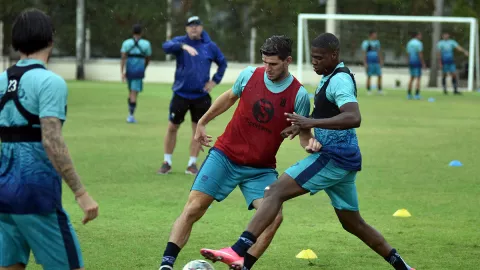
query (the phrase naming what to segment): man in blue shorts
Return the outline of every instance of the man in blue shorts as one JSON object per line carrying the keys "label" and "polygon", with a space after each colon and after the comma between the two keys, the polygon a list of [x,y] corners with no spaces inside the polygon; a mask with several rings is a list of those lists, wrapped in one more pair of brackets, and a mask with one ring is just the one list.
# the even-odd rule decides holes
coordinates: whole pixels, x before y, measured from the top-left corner
{"label": "man in blue shorts", "polygon": [[443,72],[442,83],[444,94],[448,94],[446,84],[446,78],[449,74],[452,79],[452,83],[454,90],[454,94],[458,95],[461,94],[458,90],[457,78],[456,73],[456,67],[454,57],[454,49],[458,50],[468,57],[468,52],[459,45],[458,42],[453,39],[451,39],[449,33],[445,32],[442,36],[442,40],[437,43],[437,54],[439,65]]}
{"label": "man in blue shorts", "polygon": [[121,74],[123,82],[127,81],[129,93],[128,101],[129,115],[127,118],[127,123],[137,123],[134,115],[137,104],[138,95],[143,89],[143,80],[145,76],[145,71],[150,61],[150,58],[152,54],[151,43],[147,40],[142,38],[142,26],[136,23],[133,27],[133,37],[124,41],[121,48]]}
{"label": "man in blue shorts", "polygon": [[308,193],[312,195],[324,189],[330,199],[338,218],[345,230],[355,235],[381,256],[397,270],[410,270],[414,269],[405,263],[396,250],[389,245],[381,234],[365,222],[360,215],[355,181],[357,172],[361,170],[361,155],[355,130],[361,124],[361,116],[356,98],[357,94],[354,77],[339,59],[340,43],[334,35],[329,33],[325,33],[312,40],[311,54],[314,71],[320,75],[324,75],[316,91],[312,119],[301,115],[287,113],[287,120],[299,129],[285,135],[293,137],[300,133],[300,129],[307,129],[307,134],[311,136],[310,129],[314,128],[315,137],[321,145],[320,151],[314,153],[287,169],[285,173],[274,183],[266,188],[263,201],[246,230],[235,244],[230,248],[233,252],[221,252],[210,250],[215,257],[222,257],[222,262],[229,261],[241,262],[240,258],[245,257],[243,265],[237,263],[229,264],[231,268],[247,270],[252,269],[252,262],[249,256],[245,256],[260,235],[272,222],[285,201]]}
{"label": "man in blue shorts", "polygon": [[[423,44],[421,40],[423,35],[419,32],[415,32],[412,36],[412,38],[407,44],[406,48],[409,66],[410,74],[410,81],[409,79],[407,98],[410,99],[415,98],[416,100],[420,99],[420,83],[422,72],[422,68],[426,68],[426,66],[423,55]],[[414,98],[412,94],[412,86],[415,79],[416,81],[416,90]]]}
{"label": "man in blue shorts", "polygon": [[[205,160],[196,177],[185,208],[174,224],[169,241],[166,246],[160,270],[172,269],[180,250],[186,245],[194,223],[203,216],[213,201],[223,201],[238,185],[244,195],[248,209],[257,209],[261,205],[265,187],[277,180],[276,161],[276,154],[283,140],[280,132],[292,126],[285,120],[284,113],[293,111],[300,115],[309,115],[310,103],[307,91],[288,71],[288,67],[292,60],[291,54],[293,41],[285,36],[274,36],[267,39],[261,49],[264,67],[249,67],[243,70],[231,89],[219,96],[198,123],[195,138],[201,145],[209,146],[212,139],[206,133],[206,124],[229,109],[239,100],[237,108],[225,131],[218,139]],[[260,257],[269,245],[282,220],[279,208],[272,224],[259,238],[257,243],[250,252],[253,261]],[[302,142],[303,147],[315,148],[315,140]]]}
{"label": "man in blue shorts", "polygon": [[364,52],[364,66],[366,67],[367,77],[367,90],[368,94],[371,94],[371,76],[377,76],[378,78],[377,86],[379,94],[382,94],[382,75],[381,68],[383,65],[383,59],[381,51],[380,41],[378,40],[376,31],[370,31],[368,40],[364,40],[361,47]]}
{"label": "man in blue shorts", "polygon": [[85,190],[75,169],[62,136],[62,125],[66,118],[67,102],[67,84],[61,77],[45,68],[53,46],[54,29],[50,17],[37,9],[29,9],[21,13],[12,24],[12,45],[15,50],[20,52],[20,60],[6,71],[0,74],[0,130],[1,148],[0,183],[0,269],[16,270],[25,269],[32,251],[36,262],[46,269],[64,270],[83,269],[83,262],[78,240],[68,215],[62,206],[62,177],[74,193],[77,202],[84,212],[83,225],[94,219],[98,216],[98,205]]}

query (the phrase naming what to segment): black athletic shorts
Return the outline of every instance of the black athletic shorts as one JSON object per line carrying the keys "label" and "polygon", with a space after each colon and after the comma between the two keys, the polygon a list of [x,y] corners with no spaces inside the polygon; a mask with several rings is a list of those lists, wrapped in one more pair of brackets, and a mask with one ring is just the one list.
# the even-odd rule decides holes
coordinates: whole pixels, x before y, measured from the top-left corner
{"label": "black athletic shorts", "polygon": [[211,105],[211,97],[209,94],[205,96],[201,97],[197,99],[187,99],[180,96],[174,93],[173,97],[170,104],[169,115],[169,120],[174,124],[178,125],[182,123],[185,119],[186,112],[190,110],[191,120],[193,123],[197,123],[203,115],[207,112]]}

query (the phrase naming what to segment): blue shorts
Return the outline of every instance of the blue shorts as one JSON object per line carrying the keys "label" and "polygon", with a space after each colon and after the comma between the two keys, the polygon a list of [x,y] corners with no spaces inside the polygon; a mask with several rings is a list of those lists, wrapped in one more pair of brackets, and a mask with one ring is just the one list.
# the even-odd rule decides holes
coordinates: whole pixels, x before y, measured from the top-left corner
{"label": "blue shorts", "polygon": [[83,260],[78,240],[73,228],[69,220],[68,214],[62,210],[57,210],[56,212],[45,215],[40,215],[34,214],[24,215],[8,214],[0,213],[0,267],[7,267],[19,263],[27,265],[29,259],[30,251],[32,251],[36,262],[41,265],[45,270],[67,270],[80,268],[84,267]]}
{"label": "blue shorts", "polygon": [[420,77],[422,74],[422,68],[420,67],[411,67],[409,68],[411,77]]}
{"label": "blue shorts", "polygon": [[143,89],[143,79],[129,79],[128,81],[127,79],[128,85],[128,89],[132,91],[141,92]]}
{"label": "blue shorts", "polygon": [[254,209],[252,204],[255,200],[263,198],[265,188],[277,180],[278,174],[276,170],[272,168],[256,168],[234,164],[225,154],[216,148],[212,148],[198,172],[191,190],[199,191],[211,196],[217,201],[223,201],[238,185],[245,198],[249,210]]}
{"label": "blue shorts", "polygon": [[368,63],[367,66],[367,76],[380,76],[382,75],[381,68],[380,64],[376,63]]}
{"label": "blue shorts", "polygon": [[339,210],[359,211],[357,192],[355,182],[357,171],[348,171],[337,167],[331,159],[320,153],[316,153],[310,155],[289,168],[284,172],[291,177],[303,188],[308,191],[313,195],[319,191],[324,190],[330,198],[333,207]]}
{"label": "blue shorts", "polygon": [[454,64],[443,64],[443,69],[442,67],[443,73],[455,73],[456,71],[456,65]]}

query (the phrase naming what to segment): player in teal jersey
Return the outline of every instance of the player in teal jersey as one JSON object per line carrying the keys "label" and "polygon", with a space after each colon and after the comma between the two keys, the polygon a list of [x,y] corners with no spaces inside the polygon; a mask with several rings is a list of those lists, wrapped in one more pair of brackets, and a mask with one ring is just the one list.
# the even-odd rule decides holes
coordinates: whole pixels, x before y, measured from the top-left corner
{"label": "player in teal jersey", "polygon": [[468,56],[468,52],[458,44],[455,40],[451,39],[449,33],[445,32],[442,36],[442,40],[437,43],[437,58],[439,63],[439,67],[441,68],[443,73],[442,82],[443,89],[445,94],[447,94],[446,79],[447,76],[450,75],[452,79],[452,83],[454,90],[454,94],[462,94],[458,90],[456,71],[456,67],[454,59],[454,49],[455,49],[461,52],[466,56]]}
{"label": "player in teal jersey", "polygon": [[129,115],[126,122],[130,123],[135,123],[134,113],[137,105],[137,99],[138,95],[143,89],[143,80],[145,76],[145,70],[149,63],[152,52],[150,41],[142,38],[142,26],[136,23],[133,27],[133,37],[124,41],[121,50],[122,57],[121,64],[121,71],[122,81],[128,81],[129,97],[128,96]]}
{"label": "player in teal jersey", "polygon": [[379,94],[382,94],[382,73],[381,68],[383,65],[383,57],[382,55],[380,41],[378,40],[376,31],[370,31],[368,39],[363,41],[361,46],[364,53],[364,65],[366,69],[367,75],[367,90],[370,95],[371,93],[371,76],[378,76],[377,88]]}
{"label": "player in teal jersey", "polygon": [[20,52],[20,60],[6,71],[0,74],[0,128],[1,150],[0,175],[0,270],[15,270],[24,269],[29,262],[30,252],[34,255],[35,261],[45,269],[65,270],[83,269],[84,265],[78,240],[68,215],[62,206],[62,177],[74,193],[76,201],[85,213],[84,224],[96,218],[98,214],[98,205],[87,193],[75,169],[62,135],[62,125],[66,119],[67,107],[67,85],[63,78],[45,68],[53,47],[54,30],[50,17],[37,9],[29,9],[21,13],[12,24],[12,45],[15,50]]}
{"label": "player in teal jersey", "polygon": [[[408,62],[409,63],[410,77],[408,88],[407,98],[410,99],[415,98],[416,99],[420,99],[420,84],[422,72],[422,68],[426,68],[426,66],[423,55],[423,44],[421,40],[423,35],[419,32],[415,32],[412,36],[412,39],[408,42],[406,47]],[[416,90],[414,98],[412,94],[412,86],[415,79],[416,81]]]}

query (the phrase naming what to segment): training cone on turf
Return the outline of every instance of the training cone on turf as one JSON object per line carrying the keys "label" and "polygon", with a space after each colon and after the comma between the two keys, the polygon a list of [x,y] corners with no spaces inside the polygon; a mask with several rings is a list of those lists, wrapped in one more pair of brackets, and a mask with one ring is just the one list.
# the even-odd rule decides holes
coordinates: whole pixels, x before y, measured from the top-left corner
{"label": "training cone on turf", "polygon": [[303,250],[295,256],[299,259],[304,259],[309,260],[309,262],[310,265],[313,265],[313,262],[310,261],[312,259],[316,259],[318,258],[316,254],[310,249],[305,249],[307,250]]}
{"label": "training cone on turf", "polygon": [[411,215],[408,210],[404,209],[400,209],[396,211],[393,215],[395,217],[411,217]]}
{"label": "training cone on turf", "polygon": [[454,160],[450,162],[449,165],[449,166],[454,167],[459,167],[463,165],[460,161],[456,160]]}
{"label": "training cone on turf", "polygon": [[428,99],[428,102],[435,102],[435,98],[431,97]]}

